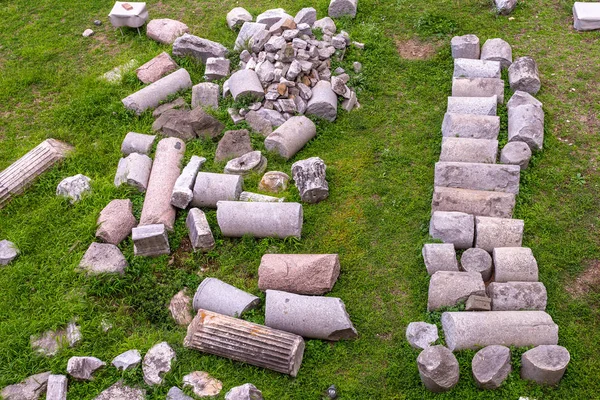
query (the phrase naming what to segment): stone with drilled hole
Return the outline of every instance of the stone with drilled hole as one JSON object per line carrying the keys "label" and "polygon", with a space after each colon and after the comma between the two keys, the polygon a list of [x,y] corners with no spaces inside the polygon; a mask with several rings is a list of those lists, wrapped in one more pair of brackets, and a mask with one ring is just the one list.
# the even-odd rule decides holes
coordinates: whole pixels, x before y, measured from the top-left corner
{"label": "stone with drilled hole", "polygon": [[244,176],[253,173],[263,173],[267,167],[267,160],[260,151],[252,151],[241,156],[228,161],[224,169],[224,173]]}
{"label": "stone with drilled hole", "polygon": [[438,340],[438,329],[435,324],[431,324],[424,322],[410,322],[406,330],[406,338],[409,343],[413,348],[418,349],[424,349],[430,346]]}
{"label": "stone with drilled hole", "polygon": [[426,347],[419,355],[417,359],[418,368],[421,380],[427,389],[435,393],[445,392],[451,389],[458,383],[459,377],[459,365],[453,353],[447,348],[440,345]]}

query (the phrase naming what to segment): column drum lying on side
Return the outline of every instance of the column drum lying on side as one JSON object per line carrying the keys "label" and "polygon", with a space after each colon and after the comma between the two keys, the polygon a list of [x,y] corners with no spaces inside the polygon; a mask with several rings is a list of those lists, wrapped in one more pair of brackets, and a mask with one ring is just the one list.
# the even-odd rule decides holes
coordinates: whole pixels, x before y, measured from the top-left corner
{"label": "column drum lying on side", "polygon": [[219,201],[217,204],[217,220],[223,236],[228,237],[240,237],[247,235],[259,238],[271,237],[283,239],[289,237],[301,237],[302,226],[303,222],[303,212],[302,205],[298,203],[244,202],[227,201]]}
{"label": "column drum lying on side", "polygon": [[437,162],[435,165],[435,171],[434,186],[449,187],[476,190],[482,190],[504,192],[518,194],[519,190],[520,171],[520,167],[516,165],[455,162]]}
{"label": "column drum lying on side", "polygon": [[434,187],[434,191],[432,201],[432,212],[439,211],[452,211],[461,212],[478,216],[486,216],[504,218],[511,218],[516,201],[515,194],[510,193],[474,190],[443,187]]}

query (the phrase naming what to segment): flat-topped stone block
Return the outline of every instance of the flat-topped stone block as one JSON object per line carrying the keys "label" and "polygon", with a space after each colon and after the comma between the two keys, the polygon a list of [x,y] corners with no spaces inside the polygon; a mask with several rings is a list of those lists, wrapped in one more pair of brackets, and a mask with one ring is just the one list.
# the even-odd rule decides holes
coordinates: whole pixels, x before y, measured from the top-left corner
{"label": "flat-topped stone block", "polygon": [[275,238],[284,239],[288,237],[301,237],[302,226],[303,222],[303,212],[302,205],[297,203],[246,202],[226,201],[219,201],[217,204],[217,220],[223,236],[228,237],[242,237],[246,235],[259,238],[271,237]]}
{"label": "flat-topped stone block", "polygon": [[55,375],[53,374],[48,377],[46,395],[46,400],[67,400],[67,392],[68,380],[66,375]]}
{"label": "flat-topped stone block", "polygon": [[511,90],[516,91],[523,91],[534,95],[541,89],[541,83],[538,68],[535,61],[532,57],[524,56],[526,57],[521,57],[515,60],[508,69],[509,82]]}
{"label": "flat-topped stone block", "polygon": [[148,155],[152,149],[156,136],[152,135],[142,134],[134,132],[129,132],[125,137],[122,143],[121,148],[121,153],[126,156],[132,153],[144,154]]}
{"label": "flat-topped stone block", "polygon": [[427,311],[434,311],[444,307],[451,307],[466,301],[469,296],[474,295],[472,294],[485,296],[485,286],[480,273],[473,272],[436,271],[432,276],[429,285]]}
{"label": "flat-topped stone block", "polygon": [[422,250],[422,254],[427,271],[429,275],[433,275],[436,271],[459,271],[454,244],[450,243],[439,244],[425,244]]}
{"label": "flat-topped stone block", "polygon": [[499,104],[504,103],[504,80],[497,78],[461,78],[454,77],[452,87],[452,96],[461,97],[485,97],[496,96]]}
{"label": "flat-topped stone block", "polygon": [[132,94],[123,99],[122,102],[126,108],[134,112],[138,115],[149,109],[154,109],[163,101],[167,99],[170,95],[177,93],[178,91],[190,88],[192,84],[189,73],[183,68],[182,68],[162,78]]}
{"label": "flat-topped stone block", "polygon": [[487,292],[492,301],[492,310],[497,311],[508,311],[535,310],[545,311],[547,302],[547,292],[543,283],[539,282],[491,282],[487,288]]}
{"label": "flat-topped stone block", "polygon": [[473,358],[472,363],[472,372],[477,386],[481,389],[498,389],[506,379],[512,370],[511,361],[511,353],[509,347],[498,345],[490,345],[478,351]]}
{"label": "flat-topped stone block", "polygon": [[218,201],[226,200],[233,201],[238,200],[239,196],[242,191],[243,177],[239,175],[222,174],[203,172],[199,172],[196,177],[193,192],[193,198],[191,202],[191,206],[196,207],[201,207],[216,208]]}
{"label": "flat-topped stone block", "polygon": [[215,109],[218,108],[220,89],[218,84],[210,82],[202,82],[197,84],[192,87],[192,97],[191,106],[192,108],[201,107],[211,107]]}
{"label": "flat-topped stone block", "polygon": [[480,55],[480,43],[479,39],[476,35],[470,34],[460,36],[454,36],[451,40],[451,52],[454,59],[460,58],[465,59],[479,59]]}
{"label": "flat-topped stone block", "polygon": [[520,141],[527,143],[532,151],[541,150],[543,146],[544,130],[544,112],[542,108],[537,106],[528,104],[516,107],[512,107],[508,109],[508,134],[509,142]]}
{"label": "flat-topped stone block", "polygon": [[428,347],[421,352],[417,359],[417,364],[421,380],[427,389],[435,393],[440,393],[448,391],[454,387],[458,382],[459,378],[459,365],[457,360],[453,353],[448,348],[439,345]]}
{"label": "flat-topped stone block", "polygon": [[495,116],[497,113],[497,99],[495,95],[488,97],[448,97],[447,113],[479,115],[486,115]]}
{"label": "flat-topped stone block", "polygon": [[562,378],[570,361],[570,355],[567,349],[561,346],[555,345],[540,345],[524,353],[521,358],[521,378],[525,380],[530,380],[542,385],[557,385]]}
{"label": "flat-topped stone block", "polygon": [[475,219],[475,247],[480,248],[490,253],[497,247],[521,247],[524,227],[524,221],[517,219],[477,216]]}
{"label": "flat-topped stone block", "polygon": [[471,163],[459,162],[437,162],[435,165],[434,185],[440,187],[450,187],[475,190],[497,191],[518,194],[519,190],[520,168],[519,166],[504,164]]}
{"label": "flat-topped stone block", "polygon": [[491,300],[489,297],[475,294],[471,294],[467,299],[465,303],[465,311],[491,311]]}
{"label": "flat-topped stone block", "polygon": [[134,254],[137,256],[156,256],[170,253],[170,248],[169,246],[167,232],[163,224],[153,224],[151,225],[139,226],[132,229],[132,239],[134,243]]}
{"label": "flat-topped stone block", "polygon": [[311,120],[304,116],[295,116],[290,118],[267,137],[264,142],[267,150],[275,152],[287,160],[292,157],[305,146],[307,142],[316,136],[316,126]]}
{"label": "flat-topped stone block", "polygon": [[503,68],[507,68],[511,65],[512,61],[512,49],[510,45],[505,41],[499,38],[495,38],[486,40],[481,50],[481,59],[486,60],[499,61]]}
{"label": "flat-topped stone block", "polygon": [[197,208],[193,208],[189,210],[186,220],[186,225],[188,229],[188,232],[191,243],[194,250],[208,251],[214,248],[215,242],[213,235],[205,215],[204,212]]}
{"label": "flat-topped stone block", "polygon": [[234,158],[236,158],[253,151],[250,135],[247,129],[242,129],[240,130],[232,130],[226,131],[218,143],[215,155],[215,161],[218,162],[228,161]]}
{"label": "flat-topped stone block", "polygon": [[458,58],[454,60],[454,68],[453,77],[472,78],[501,78],[501,65],[499,61]]}
{"label": "flat-topped stone block", "polygon": [[511,218],[516,201],[515,194],[513,193],[495,192],[443,187],[434,187],[434,191],[432,201],[432,212],[439,211],[452,211],[461,212],[477,216],[486,216],[504,218]]}
{"label": "flat-topped stone block", "polygon": [[488,252],[479,248],[471,248],[462,253],[461,260],[461,268],[463,271],[480,273],[484,281],[490,280],[493,272],[492,258]]}
{"label": "flat-topped stone block", "polygon": [[458,249],[467,249],[473,246],[474,234],[474,216],[460,212],[456,212],[434,211],[431,217],[429,231],[432,238],[441,240],[445,243],[449,243]]}
{"label": "flat-topped stone block", "polygon": [[538,282],[538,267],[537,262],[530,248],[520,247],[498,247],[493,249],[493,259],[495,271],[494,280],[497,282]]}
{"label": "flat-topped stone block", "polygon": [[194,312],[202,309],[233,317],[239,317],[245,312],[258,306],[261,300],[258,297],[243,291],[216,278],[205,278],[199,286],[194,296],[193,303]]}
{"label": "flat-topped stone block", "polygon": [[479,139],[448,137],[443,137],[440,157],[440,161],[445,162],[487,163],[492,164],[496,162],[498,147],[498,140]]}
{"label": "flat-topped stone block", "polygon": [[575,2],[573,6],[574,29],[581,31],[587,31],[600,29],[600,4],[596,2]]}
{"label": "flat-topped stone block", "polygon": [[465,114],[445,113],[442,125],[442,136],[447,137],[467,138],[480,139],[497,140],[500,128],[500,118],[497,116],[479,115]]}

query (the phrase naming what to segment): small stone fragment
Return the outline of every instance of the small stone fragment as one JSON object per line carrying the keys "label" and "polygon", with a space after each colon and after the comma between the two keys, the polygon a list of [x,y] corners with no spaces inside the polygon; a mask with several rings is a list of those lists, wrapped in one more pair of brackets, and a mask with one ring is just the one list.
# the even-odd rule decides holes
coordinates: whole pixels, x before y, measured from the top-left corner
{"label": "small stone fragment", "polygon": [[323,33],[327,33],[332,34],[336,32],[336,26],[334,21],[329,17],[324,17],[324,18],[317,20],[313,25],[313,29],[320,29]]}
{"label": "small stone fragment", "polygon": [[176,355],[173,349],[169,346],[167,342],[161,342],[150,348],[144,357],[142,365],[143,373],[143,377],[146,384],[150,386],[157,385],[161,385],[164,379],[164,375],[170,371],[172,366],[172,362],[176,359]]}
{"label": "small stone fragment", "polygon": [[293,20],[293,17],[286,13],[284,9],[280,8],[276,8],[278,9],[273,9],[267,10],[261,14],[256,17],[256,22],[258,23],[265,24],[267,29],[268,29],[274,24],[284,18],[288,18]]}
{"label": "small stone fragment", "polygon": [[417,359],[417,363],[420,376],[423,383],[427,389],[435,393],[439,393],[447,391],[451,389],[458,383],[459,377],[459,365],[453,353],[445,347],[440,345],[426,347],[419,355]]}
{"label": "small stone fragment", "polygon": [[456,36],[451,39],[451,47],[452,57],[455,59],[461,58],[464,59],[479,59],[480,55],[480,43],[479,39],[476,35],[470,34],[460,36]]}
{"label": "small stone fragment", "polygon": [[122,64],[103,74],[100,78],[108,82],[108,83],[117,84],[121,83],[123,76],[137,66],[137,62],[134,58],[126,63]]}
{"label": "small stone fragment", "polygon": [[204,212],[197,208],[191,208],[186,219],[186,225],[188,229],[190,241],[194,250],[199,250],[205,252],[214,248],[215,244],[214,238]]}
{"label": "small stone fragment", "polygon": [[86,29],[82,34],[83,37],[89,37],[93,35],[94,33],[95,32],[91,29]]}
{"label": "small stone fragment", "polygon": [[136,72],[138,79],[146,84],[155,82],[164,76],[170,73],[178,68],[178,66],[172,58],[165,52],[163,52],[138,68]]}
{"label": "small stone fragment", "polygon": [[182,390],[177,387],[171,387],[168,393],[167,394],[166,400],[195,400],[191,397],[186,395]]}
{"label": "small stone fragment", "polygon": [[192,98],[191,107],[195,108],[199,106],[202,107],[211,107],[215,109],[218,108],[219,96],[219,85],[215,83],[207,82],[202,82],[192,87]]}
{"label": "small stone fragment", "polygon": [[93,380],[93,373],[107,364],[95,357],[72,357],[68,360],[67,367],[67,373],[77,380],[87,380],[85,381]]}
{"label": "small stone fragment", "polygon": [[246,175],[253,173],[263,173],[267,166],[267,160],[260,151],[252,151],[237,158],[228,161],[224,169],[224,174]]}
{"label": "small stone fragment", "polygon": [[422,254],[427,271],[429,275],[433,275],[436,271],[459,271],[455,248],[452,243],[446,243],[444,244],[425,244],[422,250]]}
{"label": "small stone fragment", "polygon": [[121,153],[126,156],[132,153],[149,154],[152,149],[156,136],[152,135],[142,134],[134,132],[129,132],[125,137],[122,143],[121,148]]}
{"label": "small stone fragment", "polygon": [[94,25],[99,26],[103,25],[102,24],[102,21],[98,20],[94,20]]}
{"label": "small stone fragment", "polygon": [[245,9],[241,7],[236,7],[227,13],[226,17],[227,23],[229,28],[233,30],[235,28],[241,27],[245,22],[250,22],[253,18],[251,14]]}
{"label": "small stone fragment", "polygon": [[290,178],[287,174],[279,171],[270,171],[264,174],[258,186],[259,190],[275,193],[278,193],[287,190],[288,180],[289,182]]}
{"label": "small stone fragment", "polygon": [[132,203],[130,199],[117,199],[111,201],[100,213],[97,222],[98,227],[95,236],[104,242],[117,245],[130,235],[133,228],[136,226],[137,222],[132,212]]}
{"label": "small stone fragment", "polygon": [[71,205],[79,201],[85,193],[91,193],[91,188],[90,183],[91,179],[81,174],[79,174],[74,176],[66,178],[61,181],[57,187],[56,191],[56,195],[65,197],[70,199]]}
{"label": "small stone fragment", "polygon": [[7,386],[0,391],[0,396],[5,400],[38,400],[47,389],[47,382],[52,372],[48,371],[30,376],[21,382],[19,383]]}
{"label": "small stone fragment", "polygon": [[79,327],[74,322],[70,322],[66,329],[62,329],[55,331],[47,331],[38,337],[31,335],[30,340],[32,349],[37,353],[46,356],[55,356],[61,348],[67,346],[72,347],[81,340],[82,336]]}
{"label": "small stone fragment", "polygon": [[123,385],[123,381],[119,381],[105,390],[98,396],[93,400],[146,400],[146,394],[145,390],[133,388]]}
{"label": "small stone fragment", "polygon": [[300,24],[305,23],[311,26],[313,25],[316,20],[317,14],[316,10],[311,7],[307,7],[309,8],[302,8],[296,15],[294,19],[295,23],[299,25]]}
{"label": "small stone fragment", "polygon": [[263,397],[261,391],[257,389],[254,385],[250,383],[245,384],[240,386],[234,387],[227,392],[225,396],[225,400],[263,400]]}
{"label": "small stone fragment", "polygon": [[153,163],[151,158],[144,154],[130,153],[126,158],[120,158],[114,180],[114,183],[117,187],[124,183],[137,189],[141,192],[145,192],[147,189],[149,179]]}
{"label": "small stone fragment", "polygon": [[570,361],[570,355],[567,349],[561,346],[555,345],[540,345],[522,354],[521,361],[521,378],[525,380],[530,380],[542,385],[557,385],[562,378]]}
{"label": "small stone fragment", "polygon": [[506,164],[519,165],[520,169],[523,170],[527,169],[530,160],[532,155],[531,149],[527,143],[519,141],[514,141],[506,144],[501,152],[500,161],[501,163]]}
{"label": "small stone fragment", "polygon": [[129,350],[116,356],[112,361],[112,365],[118,369],[124,371],[135,368],[136,366],[140,364],[142,359],[139,351],[135,349]]}
{"label": "small stone fragment", "polygon": [[215,162],[219,162],[228,161],[234,158],[236,158],[253,151],[250,136],[248,131],[244,129],[236,130],[226,131],[218,144],[215,154]]}
{"label": "small stone fragment", "polygon": [[484,281],[490,280],[492,275],[492,258],[486,250],[479,248],[469,248],[461,256],[461,269],[468,272],[477,272],[481,274]]}
{"label": "small stone fragment", "polygon": [[424,349],[430,346],[438,340],[438,329],[436,325],[423,322],[410,322],[406,330],[406,338],[409,343],[413,348],[418,349]]}
{"label": "small stone fragment", "polygon": [[0,265],[7,265],[16,258],[19,252],[15,244],[7,240],[2,240],[0,243]]}
{"label": "small stone fragment", "polygon": [[128,267],[128,263],[118,247],[113,244],[107,243],[92,243],[84,255],[79,264],[78,268],[86,272],[90,275],[95,275],[105,273],[111,273],[124,274],[124,270]]}
{"label": "small stone fragment", "polygon": [[496,7],[497,12],[501,15],[507,15],[511,13],[513,11],[517,4],[517,0],[494,0]]}
{"label": "small stone fragment", "polygon": [[132,229],[132,239],[134,243],[134,254],[137,256],[157,256],[163,254],[169,254],[170,250],[167,233],[164,224],[152,224],[150,225],[139,226]]}
{"label": "small stone fragment", "polygon": [[472,372],[477,386],[481,389],[498,389],[506,379],[512,370],[510,349],[508,347],[499,345],[492,345],[483,348],[476,353],[472,361]]}
{"label": "small stone fragment", "polygon": [[174,296],[171,300],[169,306],[169,310],[173,318],[178,325],[185,326],[189,325],[192,321],[193,317],[191,310],[191,303],[192,299],[186,294],[186,290],[184,288]]}
{"label": "small stone fragment", "polygon": [[184,34],[189,32],[189,29],[187,25],[181,22],[174,20],[164,18],[166,19],[154,19],[147,23],[146,30],[146,35],[150,38],[160,43],[167,44],[172,44],[176,39]]}
{"label": "small stone fragment", "polygon": [[[163,113],[169,110],[175,109],[188,110],[189,108],[186,102],[183,98],[180,97],[175,100],[170,102],[164,103],[159,106],[153,111],[152,116],[156,118],[160,117]],[[138,151],[139,154],[144,152]],[[143,153],[146,154],[148,153]]]}
{"label": "small stone fragment", "polygon": [[202,371],[195,371],[183,377],[183,386],[186,387],[187,386],[192,388],[194,394],[199,397],[210,397],[215,396],[219,394],[222,388],[222,383],[218,380],[214,378],[207,373]]}
{"label": "small stone fragment", "polygon": [[67,389],[68,381],[66,375],[49,375],[47,383],[46,400],[67,400]]}
{"label": "small stone fragment", "polygon": [[491,299],[486,296],[474,295],[470,295],[465,303],[465,311],[491,311]]}

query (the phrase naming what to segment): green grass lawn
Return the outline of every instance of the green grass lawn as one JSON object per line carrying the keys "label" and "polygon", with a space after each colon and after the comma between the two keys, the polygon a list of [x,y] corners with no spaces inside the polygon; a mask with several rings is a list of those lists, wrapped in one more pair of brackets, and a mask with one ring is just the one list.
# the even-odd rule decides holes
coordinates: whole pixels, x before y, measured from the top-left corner
{"label": "green grass lawn", "polygon": [[[151,133],[151,112],[137,118],[126,112],[120,100],[142,86],[131,73],[117,86],[98,80],[99,75],[134,58],[142,64],[161,52],[172,50],[128,29],[123,36],[107,22],[113,1],[13,0],[0,6],[0,171],[49,136],[75,145],[73,156],[41,177],[29,190],[0,210],[0,238],[14,241],[23,253],[9,266],[0,268],[0,388],[46,369],[65,374],[67,361],[73,355],[98,357],[108,363],[123,351],[137,347],[142,353],[164,339],[177,351],[177,360],[162,386],[148,389],[148,399],[163,399],[171,385],[181,386],[183,376],[195,370],[205,371],[224,382],[221,397],[232,387],[251,381],[262,391],[265,399],[320,399],[326,387],[335,383],[342,399],[494,398],[581,399],[600,398],[600,294],[593,284],[575,296],[566,291],[577,276],[600,260],[598,216],[600,101],[600,32],[578,33],[572,30],[571,0],[524,0],[510,17],[496,17],[488,0],[360,0],[357,19],[336,22],[356,40],[365,43],[365,50],[350,50],[342,66],[350,69],[353,60],[363,63],[363,73],[355,79],[362,108],[349,114],[340,109],[336,123],[318,122],[316,138],[287,163],[269,154],[269,169],[289,172],[293,161],[317,155],[326,162],[331,197],[318,205],[306,205],[302,240],[225,239],[219,233],[214,210],[207,213],[217,241],[215,250],[205,255],[189,253],[184,212],[178,213],[175,233],[170,235],[172,256],[135,259],[130,238],[119,245],[131,265],[123,277],[86,278],[74,270],[94,237],[97,214],[113,198],[132,198],[138,219],[144,197],[131,189],[112,185],[122,139],[128,131]],[[545,146],[522,175],[515,217],[525,219],[524,245],[532,248],[540,266],[540,279],[548,288],[548,311],[559,326],[559,343],[571,351],[571,364],[558,388],[544,388],[519,380],[520,351],[513,351],[514,370],[499,391],[478,391],[469,370],[473,352],[457,353],[462,375],[459,384],[449,393],[434,396],[422,387],[416,365],[417,351],[411,349],[403,336],[408,322],[422,320],[439,322],[439,314],[426,313],[428,280],[420,250],[427,240],[434,165],[439,156],[441,123],[450,91],[453,64],[448,43],[453,34],[476,33],[482,41],[499,36],[512,44],[514,56],[531,55],[538,61],[543,85],[537,97],[544,103],[546,126]],[[296,378],[182,348],[185,328],[176,326],[166,309],[170,297],[186,286],[193,292],[204,277],[216,277],[264,298],[257,286],[257,268],[265,252],[339,253],[343,269],[331,295],[342,298],[360,336],[357,340],[332,343],[309,339],[300,371]],[[169,17],[186,22],[192,33],[232,47],[236,34],[226,29],[225,14],[235,6],[244,6],[255,16],[268,8],[283,7],[293,15],[302,7],[315,6],[319,17],[326,16],[328,1],[247,1],[165,0],[147,3],[151,18]],[[33,354],[29,336],[65,326],[75,316],[84,333],[82,342],[50,359]],[[141,368],[122,374],[108,366],[90,383],[69,382],[69,399],[90,399],[122,377],[129,384],[144,386]],[[80,173],[92,178],[93,194],[75,205],[55,196],[55,187],[63,178]],[[223,166],[212,162],[217,142],[188,142],[186,160],[194,154],[207,157],[206,171],[221,171]],[[432,55],[423,59],[403,59],[398,52],[412,38]],[[181,59],[196,84],[202,80],[203,67]],[[233,127],[224,104],[218,115],[228,128]],[[244,187],[255,192],[260,176],[250,176]],[[247,317],[258,323],[263,322],[263,308]],[[503,125],[501,143],[506,141],[506,112],[502,107]],[[290,200],[300,200],[294,186],[285,195]],[[87,27],[97,31],[91,39],[80,36]],[[100,329],[103,319],[114,326],[106,333]],[[255,148],[264,149],[260,136],[252,137]],[[100,28],[92,25],[95,18],[105,22]]]}

